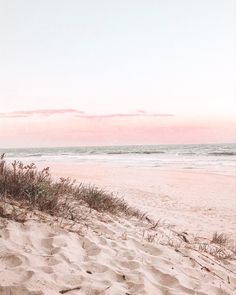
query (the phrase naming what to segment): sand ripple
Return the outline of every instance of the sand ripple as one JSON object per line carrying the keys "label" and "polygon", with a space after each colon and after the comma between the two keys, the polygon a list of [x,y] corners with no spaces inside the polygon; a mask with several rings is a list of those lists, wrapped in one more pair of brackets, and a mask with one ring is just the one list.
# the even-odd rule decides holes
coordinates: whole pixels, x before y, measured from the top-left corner
{"label": "sand ripple", "polygon": [[[195,264],[188,256],[190,250],[186,250],[185,256],[169,247],[145,241],[136,235],[135,225],[130,222],[121,224],[116,221],[107,223],[97,220],[96,233],[90,228],[82,235],[70,232],[34,221],[29,221],[24,225],[12,222],[7,222],[0,219],[1,226],[0,233],[0,295],[59,295],[62,290],[71,289],[66,294],[72,295],[87,294],[128,295],[147,294],[151,295],[158,294],[162,295],[193,294],[205,295],[210,294],[234,294],[236,286],[235,264],[231,264],[232,273],[217,265],[205,260],[205,265],[215,273],[224,278],[225,282]],[[129,234],[124,234],[125,228]]]}

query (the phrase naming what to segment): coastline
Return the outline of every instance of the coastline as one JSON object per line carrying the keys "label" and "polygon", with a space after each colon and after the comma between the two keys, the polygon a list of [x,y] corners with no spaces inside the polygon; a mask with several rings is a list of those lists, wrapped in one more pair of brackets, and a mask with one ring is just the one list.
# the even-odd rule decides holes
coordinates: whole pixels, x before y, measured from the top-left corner
{"label": "coastline", "polygon": [[[232,198],[234,190],[233,177],[188,171],[166,170],[153,168],[129,167],[90,163],[79,163],[37,162],[38,169],[49,165],[53,178],[68,177],[77,179],[76,184],[96,185],[114,193],[114,196],[123,197],[127,203],[147,214],[141,217],[116,215],[108,212],[99,212],[79,203],[76,222],[31,209],[26,215],[25,221],[7,219],[8,212],[22,212],[22,208],[13,202],[0,204],[1,213],[0,222],[0,295],[58,295],[67,293],[71,295],[99,295],[149,295],[156,294],[165,295],[196,294],[200,295],[217,294],[232,295],[236,289],[235,243],[232,239],[235,230],[234,215],[234,202]],[[226,234],[226,241],[222,240],[220,233]],[[224,195],[220,194],[219,188],[223,188]]]}
{"label": "coastline", "polygon": [[[52,175],[56,177],[61,176],[69,177],[85,184],[94,184],[118,195],[124,198],[127,202],[136,207],[149,214],[156,219],[162,219],[183,231],[189,230],[194,233],[209,236],[215,231],[225,233],[231,236],[236,236],[236,216],[235,212],[236,204],[236,178],[231,175],[224,175],[195,170],[148,168],[150,167],[129,167],[114,165],[107,163],[98,164],[88,163],[71,164],[50,162]],[[191,219],[191,227],[189,222]]]}

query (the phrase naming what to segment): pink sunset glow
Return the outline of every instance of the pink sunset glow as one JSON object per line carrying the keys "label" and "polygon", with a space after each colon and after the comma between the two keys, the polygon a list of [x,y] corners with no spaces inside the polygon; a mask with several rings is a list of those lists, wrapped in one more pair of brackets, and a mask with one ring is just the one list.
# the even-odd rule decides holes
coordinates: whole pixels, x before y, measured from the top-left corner
{"label": "pink sunset glow", "polygon": [[193,143],[206,143],[235,142],[236,136],[233,126],[233,119],[230,120],[202,118],[197,119],[181,118],[172,114],[162,114],[148,113],[144,111],[139,111],[127,114],[115,114],[98,115],[90,114],[74,109],[49,109],[45,110],[22,111],[3,113],[0,114],[0,125],[1,141],[4,142],[6,147],[45,146],[65,146],[88,145],[132,144],[170,144]]}
{"label": "pink sunset glow", "polygon": [[236,226],[236,170],[236,33],[236,0],[213,1],[153,0],[142,1],[80,0],[0,0],[0,241],[0,295],[104,294],[108,295],[129,294],[149,295],[168,294],[236,294]]}
{"label": "pink sunset glow", "polygon": [[0,55],[1,70],[0,75],[0,147],[55,146],[125,144],[206,143],[236,142],[236,113],[236,72],[235,5],[232,1],[213,4],[209,1],[203,4],[189,1],[149,1],[145,2],[119,1],[87,1],[17,1],[13,0],[9,6],[5,0],[0,7],[1,38]]}

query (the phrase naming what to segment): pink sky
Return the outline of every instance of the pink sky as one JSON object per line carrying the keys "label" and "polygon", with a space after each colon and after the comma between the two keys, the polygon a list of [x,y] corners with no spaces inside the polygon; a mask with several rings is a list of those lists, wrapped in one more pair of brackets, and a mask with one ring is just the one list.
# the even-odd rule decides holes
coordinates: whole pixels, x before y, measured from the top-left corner
{"label": "pink sky", "polygon": [[55,146],[125,144],[205,143],[236,142],[236,99],[236,53],[235,16],[236,3],[234,0],[214,1],[209,0],[201,1],[112,1],[106,0],[68,1],[44,0],[39,1],[13,0],[0,2],[0,66],[0,147]]}
{"label": "pink sky", "polygon": [[0,123],[1,147],[65,146],[90,145],[129,144],[164,144],[199,143],[207,143],[236,142],[236,133],[233,118],[226,120],[214,118],[198,118],[200,119],[181,118],[172,114],[165,114],[147,113],[141,110],[131,113],[98,115],[88,114],[82,111],[73,109],[44,109],[39,110],[10,112],[0,113]]}

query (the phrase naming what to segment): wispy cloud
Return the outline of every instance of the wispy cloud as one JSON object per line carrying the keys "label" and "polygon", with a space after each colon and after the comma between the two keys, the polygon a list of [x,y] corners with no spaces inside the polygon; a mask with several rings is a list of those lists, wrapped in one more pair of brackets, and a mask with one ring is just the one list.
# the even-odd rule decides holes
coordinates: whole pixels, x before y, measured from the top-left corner
{"label": "wispy cloud", "polygon": [[94,115],[86,114],[76,115],[76,117],[85,118],[93,119],[100,118],[114,118],[118,117],[122,118],[133,117],[171,117],[175,115],[171,114],[160,114],[138,113],[128,113],[124,114],[120,113],[115,113],[117,114],[112,114],[98,115]]}
{"label": "wispy cloud", "polygon": [[28,118],[34,116],[48,116],[61,115],[70,114],[75,116],[76,117],[88,119],[94,119],[101,118],[103,119],[109,118],[136,117],[170,117],[174,116],[173,114],[163,113],[148,113],[143,110],[137,110],[136,112],[132,113],[123,113],[101,114],[92,114],[86,113],[80,110],[74,109],[41,109],[39,110],[34,110],[6,112],[5,113],[1,112],[0,114],[0,118]]}
{"label": "wispy cloud", "polygon": [[84,112],[79,110],[73,109],[41,109],[37,110],[29,110],[25,111],[25,110],[20,111],[16,111],[10,112],[0,113],[0,118],[24,118],[31,117],[36,115],[43,116],[51,116],[55,115],[72,114],[83,114]]}

